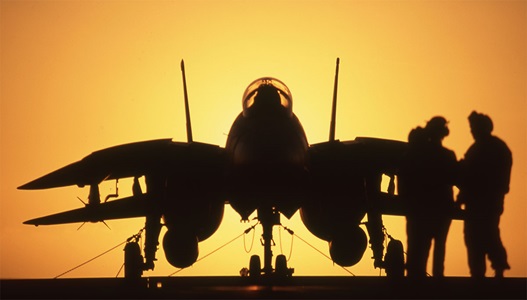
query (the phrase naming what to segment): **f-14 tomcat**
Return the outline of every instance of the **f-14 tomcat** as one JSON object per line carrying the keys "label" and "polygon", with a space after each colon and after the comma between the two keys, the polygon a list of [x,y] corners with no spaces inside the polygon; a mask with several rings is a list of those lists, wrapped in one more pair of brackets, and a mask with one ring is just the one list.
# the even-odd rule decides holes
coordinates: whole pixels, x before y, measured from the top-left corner
{"label": "f-14 tomcat", "polygon": [[[251,275],[268,275],[274,273],[271,250],[273,226],[280,224],[280,215],[290,218],[298,210],[307,229],[317,237],[328,242],[331,259],[340,266],[351,266],[360,261],[368,245],[368,237],[360,226],[363,219],[367,216],[366,228],[373,255],[375,267],[383,267],[384,241],[382,214],[404,214],[404,208],[396,199],[393,189],[398,162],[406,147],[405,142],[372,138],[359,138],[349,141],[335,140],[335,123],[339,60],[337,58],[329,141],[318,144],[310,145],[299,119],[293,112],[292,95],[286,85],[278,79],[267,77],[255,80],[246,88],[242,102],[243,110],[234,121],[224,147],[193,141],[183,60],[181,64],[183,81],[187,127],[187,142],[175,142],[170,139],[153,140],[121,145],[94,152],[80,160],[23,185],[18,189],[44,189],[73,185],[90,187],[89,201],[85,207],[26,221],[25,224],[44,225],[84,222],[98,222],[110,219],[145,217],[145,246],[141,266],[143,270],[153,269],[162,226],[168,227],[162,242],[167,261],[175,267],[184,268],[193,264],[198,259],[198,244],[208,238],[218,229],[223,217],[225,204],[229,204],[246,221],[256,210],[258,220],[263,228],[264,263],[251,261]],[[115,180],[129,177],[134,178],[133,196],[101,203],[98,185],[105,180]],[[391,178],[388,192],[381,192],[381,180],[383,173]],[[145,176],[146,192],[142,191],[138,178]]]}

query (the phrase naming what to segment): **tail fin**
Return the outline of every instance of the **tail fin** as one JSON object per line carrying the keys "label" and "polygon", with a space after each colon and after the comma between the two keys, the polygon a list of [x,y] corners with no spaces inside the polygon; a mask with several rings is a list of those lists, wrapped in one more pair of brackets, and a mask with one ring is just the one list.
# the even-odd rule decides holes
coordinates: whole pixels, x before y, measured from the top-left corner
{"label": "tail fin", "polygon": [[334,141],[335,139],[336,119],[336,110],[337,98],[338,80],[339,66],[340,60],[338,57],[336,60],[336,67],[334,85],[333,97],[332,108],[331,119],[330,128],[329,141]]}
{"label": "tail fin", "polygon": [[186,120],[187,134],[187,142],[189,143],[193,142],[190,115],[189,105],[188,98],[187,88],[185,72],[184,60],[181,60],[181,68],[183,80],[184,95],[185,107]]}

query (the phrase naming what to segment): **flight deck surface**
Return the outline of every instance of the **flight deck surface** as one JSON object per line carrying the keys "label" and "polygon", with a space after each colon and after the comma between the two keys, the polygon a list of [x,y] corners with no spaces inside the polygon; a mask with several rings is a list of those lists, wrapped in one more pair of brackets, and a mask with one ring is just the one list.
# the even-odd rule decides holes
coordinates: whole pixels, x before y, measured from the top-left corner
{"label": "flight deck surface", "polygon": [[449,277],[439,280],[430,277],[420,281],[413,281],[406,278],[395,280],[385,277],[371,277],[367,276],[341,277],[305,276],[291,277],[282,279],[270,278],[222,277],[145,277],[131,284],[122,278],[86,278],[64,279],[5,279],[0,281],[1,299],[97,299],[102,298],[125,299],[236,299],[244,298],[251,299],[283,299],[287,298],[304,299],[450,299],[527,299],[527,278],[506,278],[502,279],[488,278],[477,280],[465,277]]}

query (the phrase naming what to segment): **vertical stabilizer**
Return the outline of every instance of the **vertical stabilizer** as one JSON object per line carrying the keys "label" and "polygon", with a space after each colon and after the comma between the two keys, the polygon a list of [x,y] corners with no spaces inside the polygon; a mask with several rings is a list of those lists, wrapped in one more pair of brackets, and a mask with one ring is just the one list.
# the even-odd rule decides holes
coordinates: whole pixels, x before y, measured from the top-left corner
{"label": "vertical stabilizer", "polygon": [[338,82],[339,66],[340,60],[338,57],[336,60],[336,67],[334,83],[333,99],[332,104],[331,120],[330,124],[330,128],[329,141],[334,141],[335,139],[336,119],[336,110],[337,98]]}
{"label": "vertical stabilizer", "polygon": [[187,88],[185,71],[184,60],[181,60],[181,67],[183,82],[184,93],[185,109],[186,120],[187,134],[187,142],[189,143],[193,142],[192,133],[191,123],[190,116],[190,112],[188,98]]}

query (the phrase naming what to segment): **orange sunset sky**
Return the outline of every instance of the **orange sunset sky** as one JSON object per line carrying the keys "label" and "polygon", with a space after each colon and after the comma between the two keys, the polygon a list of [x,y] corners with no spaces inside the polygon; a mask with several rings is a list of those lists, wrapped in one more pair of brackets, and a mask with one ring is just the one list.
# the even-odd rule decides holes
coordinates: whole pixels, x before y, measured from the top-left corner
{"label": "orange sunset sky", "polygon": [[[502,236],[512,268],[505,276],[527,277],[527,1],[111,1],[17,1],[1,0],[0,5],[0,102],[0,278],[52,278],[121,243],[144,226],[144,218],[108,221],[111,231],[102,224],[86,224],[78,231],[79,224],[35,227],[21,224],[25,220],[83,206],[76,197],[87,198],[88,188],[71,187],[32,191],[17,191],[18,186],[80,159],[94,151],[119,144],[162,138],[186,141],[182,84],[179,62],[185,58],[194,140],[224,146],[230,126],[241,109],[241,98],[246,86],[258,77],[273,76],[283,81],[293,93],[293,109],[303,125],[310,144],[326,141],[328,136],[335,58],[341,57],[336,136],[342,141],[361,136],[405,140],[411,128],[424,125],[432,116],[441,115],[448,119],[451,133],[443,143],[461,158],[472,142],[467,117],[474,110],[489,114],[495,125],[494,133],[509,144],[514,156],[511,190],[506,199],[501,225]],[[237,275],[241,267],[248,267],[250,255],[262,253],[259,227],[253,239],[252,232],[174,276]],[[296,275],[350,275],[300,240],[276,228],[274,254],[285,253]],[[469,276],[461,221],[453,221],[448,238],[445,271],[447,276]],[[123,262],[122,246],[104,256],[69,273],[63,277],[115,277]],[[227,207],[223,222],[217,233],[200,245],[200,258],[239,235],[248,227],[231,208]],[[329,254],[327,243],[311,236],[296,213],[290,221],[282,217],[283,224],[324,253]],[[367,249],[361,262],[347,270],[356,275],[385,275],[374,268],[371,250]],[[401,217],[385,217],[385,226],[390,234],[406,243],[405,220]],[[160,248],[156,270],[147,272],[145,276],[166,276],[178,270],[168,264]],[[131,180],[120,180],[119,187],[120,196],[131,195]],[[102,197],[115,192],[114,181],[100,185]]]}

